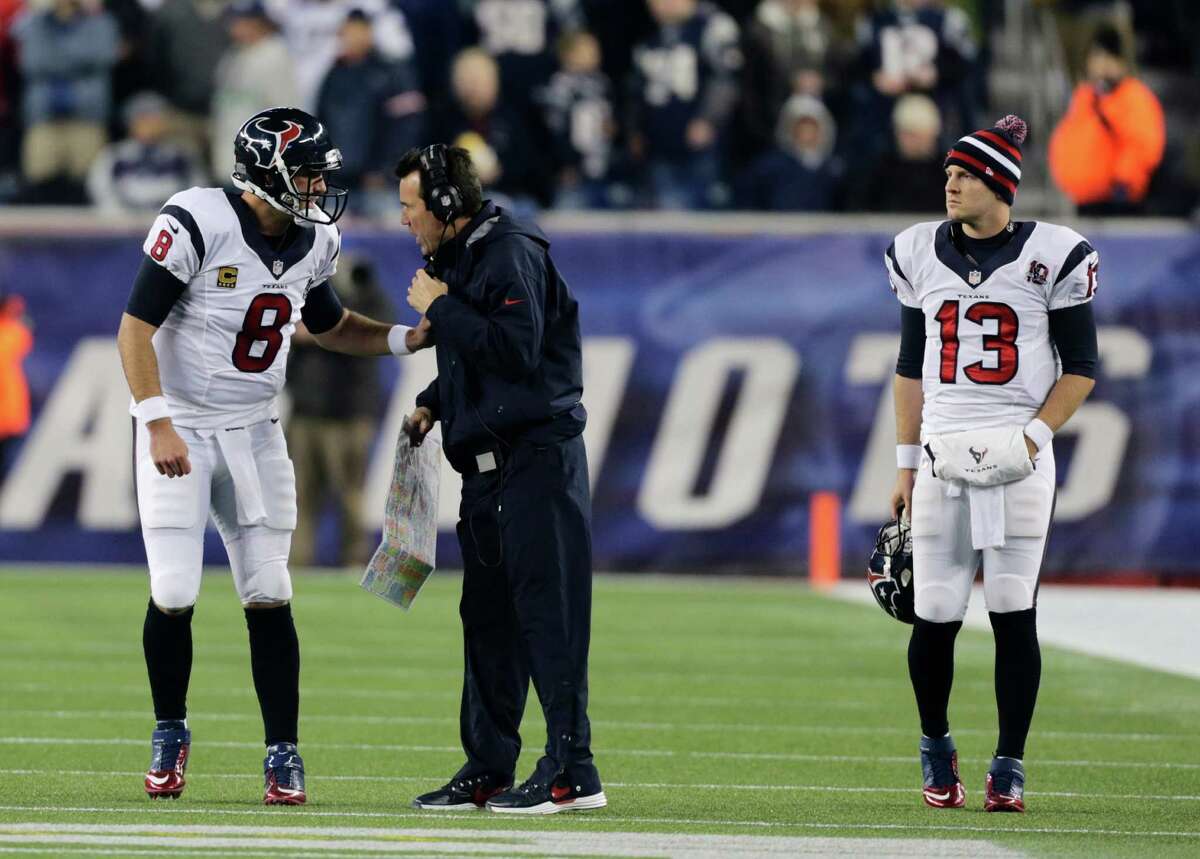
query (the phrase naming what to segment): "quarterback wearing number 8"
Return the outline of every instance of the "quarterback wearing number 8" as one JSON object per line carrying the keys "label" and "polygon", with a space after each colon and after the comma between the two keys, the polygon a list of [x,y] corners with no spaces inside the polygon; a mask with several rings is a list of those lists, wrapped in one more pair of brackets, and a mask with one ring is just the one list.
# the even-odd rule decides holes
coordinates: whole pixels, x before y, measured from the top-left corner
{"label": "quarterback wearing number 8", "polygon": [[144,787],[150,797],[178,797],[183,790],[191,740],[185,704],[192,659],[191,621],[201,582],[204,532],[210,513],[227,550],[235,586],[246,613],[253,678],[265,729],[264,802],[297,805],[307,800],[303,764],[298,752],[299,645],[290,605],[293,593],[287,561],[297,514],[295,480],[274,402],[284,383],[290,337],[301,322],[324,348],[355,355],[407,354],[424,342],[427,322],[413,329],[376,322],[344,309],[328,281],[336,269],[341,237],[335,224],[346,204],[346,191],[326,182],[342,161],[322,122],[298,109],[273,107],[248,119],[234,139],[236,193],[216,188],[192,188],[172,196],[153,222],[117,338],[133,401],[137,498],[150,576],[150,599],[144,624],[143,641],[156,721]]}
{"label": "quarterback wearing number 8", "polygon": [[986,811],[1024,811],[1023,755],[1040,681],[1040,653],[1036,629],[1036,596],[1042,558],[1053,509],[1056,480],[1052,438],[1091,392],[1097,357],[1096,329],[1090,305],[1097,288],[1098,254],[1082,236],[1068,228],[1047,223],[1011,221],[1010,211],[1019,182],[1026,123],[1009,115],[993,126],[959,138],[945,158],[947,221],[917,224],[898,235],[884,256],[891,287],[901,303],[901,347],[894,384],[899,478],[891,500],[893,515],[907,517],[911,527],[916,618],[907,656],[921,723],[920,751],[926,803],[939,808],[961,807],[966,799],[947,715],[952,680],[955,638],[962,624],[977,569],[982,563],[985,599],[994,633],[999,737],[985,783]]}

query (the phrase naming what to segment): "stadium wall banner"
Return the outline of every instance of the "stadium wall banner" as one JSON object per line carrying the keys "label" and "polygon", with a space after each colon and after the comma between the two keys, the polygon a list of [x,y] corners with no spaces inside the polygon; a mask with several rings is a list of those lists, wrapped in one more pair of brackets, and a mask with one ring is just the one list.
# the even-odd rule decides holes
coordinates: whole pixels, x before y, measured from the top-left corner
{"label": "stadium wall banner", "polygon": [[[594,549],[597,568],[694,572],[803,573],[808,560],[808,509],[813,493],[835,493],[842,501],[841,536],[845,564],[857,570],[884,518],[895,473],[891,386],[898,341],[898,306],[888,286],[881,258],[892,234],[878,231],[793,235],[618,231],[552,233],[554,257],[579,298],[585,338],[585,403],[591,415],[586,434],[594,501]],[[1096,302],[1102,356],[1094,394],[1055,441],[1060,485],[1045,571],[1056,578],[1114,572],[1197,575],[1195,527],[1200,520],[1200,302],[1200,237],[1182,231],[1088,233],[1102,256]],[[132,479],[129,401],[115,344],[115,332],[140,255],[140,235],[75,236],[42,234],[0,237],[0,283],[25,297],[37,340],[26,367],[33,395],[34,425],[12,459],[0,490],[0,560],[144,563]],[[435,371],[431,351],[379,364],[390,391],[370,466],[367,507],[378,527],[399,422]],[[350,228],[345,249],[374,261],[405,322],[404,290],[420,259],[408,235]],[[459,481],[447,466],[443,478],[439,564],[459,564],[454,532]],[[225,563],[219,539],[210,531],[208,560]],[[333,544],[333,519],[322,525],[323,552]]]}

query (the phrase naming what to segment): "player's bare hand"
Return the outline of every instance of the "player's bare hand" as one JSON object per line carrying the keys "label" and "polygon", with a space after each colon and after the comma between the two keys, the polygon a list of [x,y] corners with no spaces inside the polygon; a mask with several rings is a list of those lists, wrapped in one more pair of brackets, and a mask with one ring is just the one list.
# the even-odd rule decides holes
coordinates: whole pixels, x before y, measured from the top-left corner
{"label": "player's bare hand", "polygon": [[427,318],[423,316],[418,325],[408,330],[405,335],[405,343],[407,348],[411,353],[426,348],[432,347],[435,343],[431,324]]}
{"label": "player's bare hand", "polygon": [[147,426],[150,437],[150,455],[158,472],[170,478],[183,476],[191,472],[191,468],[187,445],[174,429],[169,417],[149,422]]}
{"label": "player's bare hand", "polygon": [[913,487],[915,483],[916,471],[912,469],[899,469],[895,488],[892,494],[890,504],[892,516],[898,519],[903,515],[905,520],[911,522],[912,497]]}
{"label": "player's bare hand", "polygon": [[424,439],[433,427],[434,419],[431,411],[425,407],[417,407],[409,418],[405,420],[401,430],[408,436],[411,446],[415,447],[421,445]]}
{"label": "player's bare hand", "polygon": [[431,276],[423,269],[418,269],[412,280],[407,295],[408,304],[415,310],[424,315],[434,300],[448,293],[448,288],[447,284]]}
{"label": "player's bare hand", "polygon": [[1030,459],[1035,460],[1038,453],[1038,448],[1036,443],[1027,436],[1023,436],[1024,440]]}

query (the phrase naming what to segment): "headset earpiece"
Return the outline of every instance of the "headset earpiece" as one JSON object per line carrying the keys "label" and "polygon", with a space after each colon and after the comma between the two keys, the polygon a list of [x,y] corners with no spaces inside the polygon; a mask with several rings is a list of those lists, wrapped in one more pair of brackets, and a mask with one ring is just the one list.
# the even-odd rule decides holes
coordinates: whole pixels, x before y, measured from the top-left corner
{"label": "headset earpiece", "polygon": [[420,162],[425,181],[428,198],[428,207],[437,219],[446,225],[461,215],[463,207],[461,190],[450,180],[447,154],[448,150],[445,144],[435,144],[425,148],[420,155]]}

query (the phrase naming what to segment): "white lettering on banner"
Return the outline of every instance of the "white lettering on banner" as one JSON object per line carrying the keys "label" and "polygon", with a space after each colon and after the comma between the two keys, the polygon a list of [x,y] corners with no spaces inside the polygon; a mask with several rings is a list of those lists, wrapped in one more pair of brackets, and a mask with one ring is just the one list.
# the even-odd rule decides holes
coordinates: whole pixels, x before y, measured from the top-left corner
{"label": "white lettering on banner", "polygon": [[[848,507],[849,518],[860,523],[877,524],[890,516],[888,505],[896,477],[895,454],[895,430],[892,386],[899,343],[897,334],[858,334],[851,347],[844,375],[848,384],[876,384],[884,382],[864,455]],[[1078,437],[1065,482],[1059,487],[1054,518],[1062,522],[1078,521],[1111,502],[1124,457],[1130,431],[1129,417],[1111,403],[1085,402],[1057,435],[1058,439],[1073,433]],[[1151,343],[1138,330],[1123,326],[1101,326],[1098,330],[1100,370],[1107,378],[1142,378],[1148,374],[1153,352]]]}
{"label": "white lettering on banner", "polygon": [[132,480],[132,422],[128,412],[129,396],[114,338],[86,338],[80,341],[58,380],[0,494],[0,528],[29,531],[41,526],[65,476],[77,471],[82,474],[78,521],[83,528],[98,530],[126,530],[137,526],[137,517]]}
{"label": "white lettering on banner", "polygon": [[[624,337],[588,337],[583,342],[584,401],[588,411],[588,422],[583,436],[588,455],[590,480],[593,489],[602,467],[611,434],[617,418],[636,350],[634,340]],[[425,350],[399,361],[400,377],[394,389],[370,464],[365,500],[368,524],[375,529],[381,527],[397,438],[404,418],[415,408],[415,398],[437,374],[433,350]],[[458,519],[461,479],[443,457],[440,482],[439,511],[439,528],[452,531]],[[440,437],[440,428],[433,431]]]}
{"label": "white lettering on banner", "polygon": [[[774,338],[717,338],[701,344],[685,355],[673,384],[638,497],[638,508],[645,521],[662,530],[692,530],[724,528],[752,513],[759,505],[800,367],[800,357],[787,342]],[[712,435],[724,389],[731,373],[739,370],[746,373],[717,460],[711,485],[703,496],[692,494]]]}

